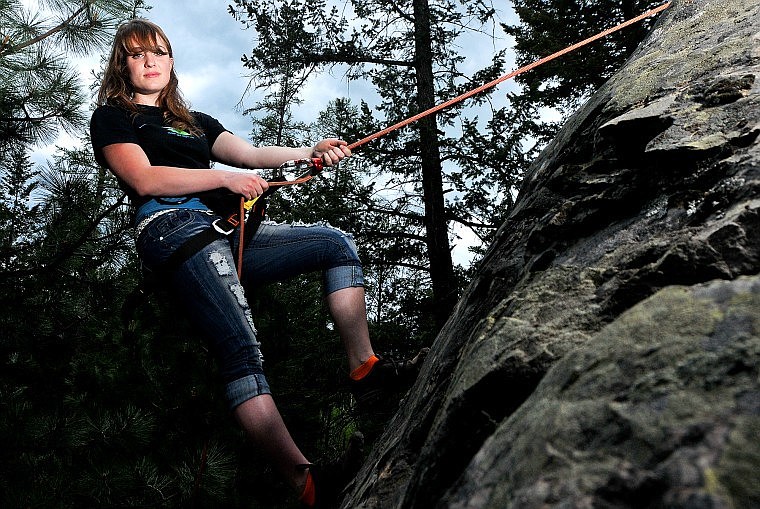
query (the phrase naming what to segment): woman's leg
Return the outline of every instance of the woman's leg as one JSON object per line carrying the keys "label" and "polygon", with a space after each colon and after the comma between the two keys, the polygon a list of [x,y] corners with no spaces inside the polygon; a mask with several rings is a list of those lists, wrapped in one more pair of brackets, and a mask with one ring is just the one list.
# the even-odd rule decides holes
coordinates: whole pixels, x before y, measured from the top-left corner
{"label": "woman's leg", "polygon": [[307,471],[296,467],[310,463],[296,445],[283,421],[271,395],[265,394],[247,400],[235,408],[234,415],[239,423],[253,443],[257,445],[272,462],[277,471],[300,494],[303,490],[306,479]]}
{"label": "woman's leg", "polygon": [[237,277],[229,245],[225,240],[213,243],[192,258],[179,270],[176,278],[188,310],[211,339],[212,346],[221,365],[220,370],[227,384],[227,396],[236,419],[249,438],[271,462],[280,475],[300,494],[306,480],[306,472],[296,466],[309,463],[292,438],[274,402],[263,374],[261,357],[249,306]]}
{"label": "woman's leg", "polygon": [[300,274],[317,271],[325,273],[325,289],[327,304],[347,353],[349,366],[351,372],[373,355],[368,329],[362,271],[355,245],[351,236],[337,229],[324,224],[277,224],[266,222],[261,224],[257,233],[245,251],[243,278],[247,284],[258,285],[288,279]]}
{"label": "woman's leg", "polygon": [[287,482],[296,490],[302,489],[307,473],[296,466],[309,463],[292,438],[274,402],[262,370],[263,359],[261,355],[249,306],[237,277],[229,244],[225,239],[213,243],[202,250],[180,267],[173,279],[190,315],[209,337],[216,356],[220,361],[220,371],[227,384],[227,396],[236,419],[252,442],[261,450]]}
{"label": "woman's leg", "polygon": [[369,335],[366,312],[365,293],[363,287],[348,287],[333,292],[327,295],[328,307],[335,322],[336,328],[343,343],[348,357],[349,368],[350,372],[356,369],[374,354],[371,344]]}
{"label": "woman's leg", "polygon": [[[164,280],[183,305],[187,315],[208,340],[220,367],[220,373],[226,386],[227,398],[237,420],[248,436],[263,452],[289,484],[298,490],[303,488],[307,472],[296,467],[308,462],[293,440],[272,398],[262,367],[263,359],[249,307],[236,273],[229,242],[225,239],[212,242],[169,273]],[[199,231],[206,229],[213,218],[187,210],[158,217],[148,226],[138,242],[138,250],[147,268],[158,267],[174,249]]]}

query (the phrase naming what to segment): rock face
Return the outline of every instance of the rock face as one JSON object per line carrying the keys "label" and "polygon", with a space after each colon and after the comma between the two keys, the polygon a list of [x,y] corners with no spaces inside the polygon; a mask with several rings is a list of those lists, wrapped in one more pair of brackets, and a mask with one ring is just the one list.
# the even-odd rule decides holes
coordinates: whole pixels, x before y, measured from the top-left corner
{"label": "rock face", "polygon": [[760,508],[760,133],[760,4],[755,0],[677,0],[660,15],[650,35],[620,71],[577,112],[529,170],[519,198],[452,317],[432,347],[420,377],[377,442],[343,502],[343,508],[609,508]]}

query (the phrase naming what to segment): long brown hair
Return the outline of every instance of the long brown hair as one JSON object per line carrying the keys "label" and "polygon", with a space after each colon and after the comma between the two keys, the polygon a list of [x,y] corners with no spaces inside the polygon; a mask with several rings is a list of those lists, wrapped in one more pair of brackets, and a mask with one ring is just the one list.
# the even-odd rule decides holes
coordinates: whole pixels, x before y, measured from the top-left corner
{"label": "long brown hair", "polygon": [[[173,58],[171,43],[162,29],[154,23],[142,18],[136,18],[121,25],[116,32],[110,56],[99,91],[97,101],[98,106],[108,104],[122,107],[137,112],[137,108],[132,100],[134,89],[129,77],[127,58],[134,53],[136,43],[144,51],[158,52],[159,38],[166,42],[168,55]],[[169,81],[159,95],[158,105],[164,113],[164,117],[172,127],[197,134],[199,130],[186,102],[179,91],[177,75],[172,64]]]}

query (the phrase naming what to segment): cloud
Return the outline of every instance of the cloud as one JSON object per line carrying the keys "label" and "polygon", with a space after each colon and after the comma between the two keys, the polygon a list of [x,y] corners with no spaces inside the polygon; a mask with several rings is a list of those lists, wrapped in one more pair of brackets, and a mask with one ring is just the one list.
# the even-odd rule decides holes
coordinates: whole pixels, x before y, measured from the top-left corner
{"label": "cloud", "polygon": [[159,2],[144,16],[162,27],[172,44],[176,69],[182,93],[195,109],[216,117],[228,129],[244,137],[250,129],[250,121],[240,113],[238,106],[247,86],[248,79],[243,76],[244,70],[239,58],[250,48],[252,34],[244,30],[242,24],[232,18],[221,4],[198,0],[185,0],[180,4],[173,2]]}

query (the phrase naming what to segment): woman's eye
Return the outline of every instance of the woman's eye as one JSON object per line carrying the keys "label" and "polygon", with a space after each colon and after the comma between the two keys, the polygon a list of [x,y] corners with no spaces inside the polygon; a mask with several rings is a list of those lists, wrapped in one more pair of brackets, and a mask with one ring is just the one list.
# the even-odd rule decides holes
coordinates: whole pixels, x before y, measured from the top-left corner
{"label": "woman's eye", "polygon": [[[169,55],[168,54],[168,52],[161,50],[157,50],[155,51],[148,51],[152,54],[157,57],[161,57]],[[136,53],[129,55],[133,59],[140,59],[144,58],[146,53],[144,52],[139,52],[141,53]]]}

